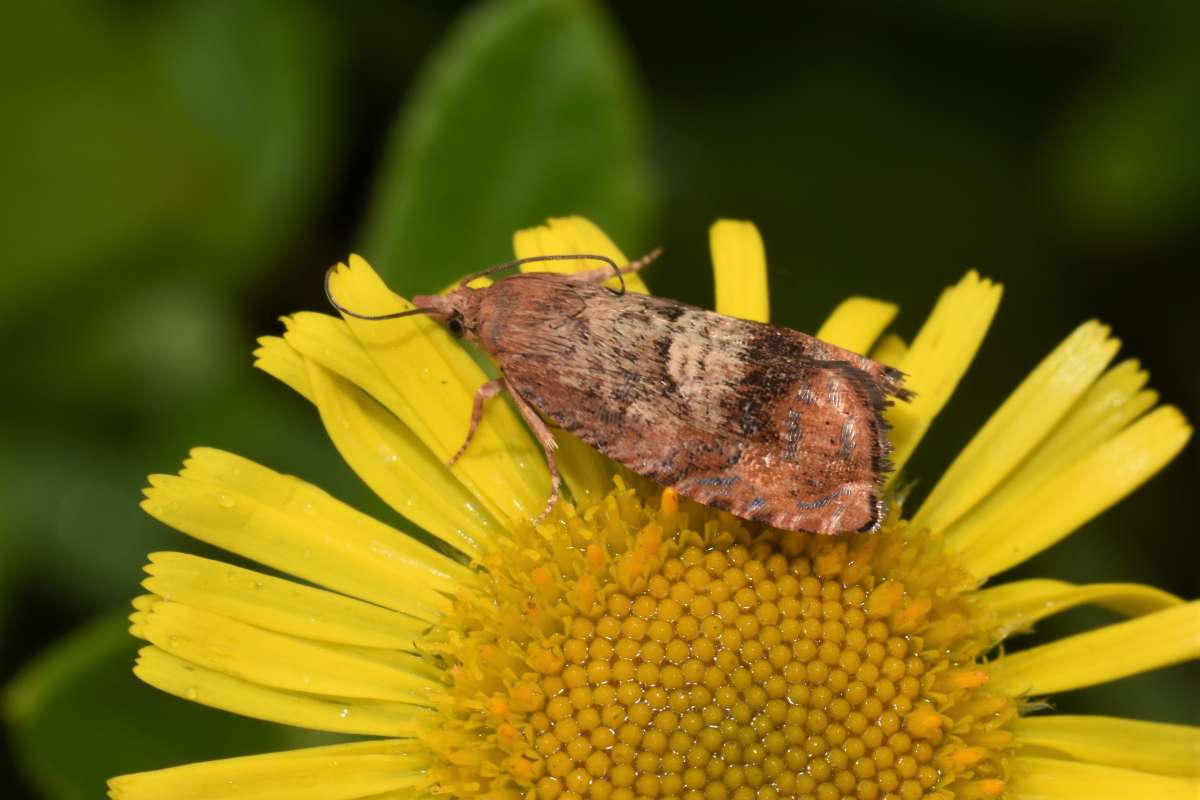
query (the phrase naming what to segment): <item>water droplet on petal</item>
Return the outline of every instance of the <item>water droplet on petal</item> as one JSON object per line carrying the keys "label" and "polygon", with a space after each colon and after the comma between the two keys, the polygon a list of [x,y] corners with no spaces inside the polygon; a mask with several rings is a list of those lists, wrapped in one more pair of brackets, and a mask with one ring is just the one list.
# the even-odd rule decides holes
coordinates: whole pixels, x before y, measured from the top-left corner
{"label": "water droplet on petal", "polygon": [[350,708],[347,706],[343,706],[338,712],[338,716],[343,719],[349,718],[351,712]]}
{"label": "water droplet on petal", "polygon": [[190,700],[196,700],[198,696],[198,690],[194,687],[188,687],[185,692],[186,698]]}
{"label": "water droplet on petal", "polygon": [[222,492],[217,495],[217,503],[224,508],[233,508],[236,504],[235,499],[229,494]]}

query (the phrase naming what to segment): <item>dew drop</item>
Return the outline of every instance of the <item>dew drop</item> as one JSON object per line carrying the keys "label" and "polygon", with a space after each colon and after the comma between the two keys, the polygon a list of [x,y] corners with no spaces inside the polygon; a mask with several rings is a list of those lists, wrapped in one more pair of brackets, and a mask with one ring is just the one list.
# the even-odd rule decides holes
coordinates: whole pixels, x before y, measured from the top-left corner
{"label": "dew drop", "polygon": [[198,696],[198,690],[194,687],[188,687],[185,692],[186,698],[190,700],[196,700]]}
{"label": "dew drop", "polygon": [[351,711],[348,706],[343,706],[338,712],[338,716],[343,719],[347,719],[350,715]]}
{"label": "dew drop", "polygon": [[219,493],[216,498],[219,505],[225,508],[233,508],[236,504],[235,499],[230,495],[226,493]]}
{"label": "dew drop", "polygon": [[168,647],[172,649],[178,647],[179,643],[179,638],[176,636],[170,636],[167,641]]}

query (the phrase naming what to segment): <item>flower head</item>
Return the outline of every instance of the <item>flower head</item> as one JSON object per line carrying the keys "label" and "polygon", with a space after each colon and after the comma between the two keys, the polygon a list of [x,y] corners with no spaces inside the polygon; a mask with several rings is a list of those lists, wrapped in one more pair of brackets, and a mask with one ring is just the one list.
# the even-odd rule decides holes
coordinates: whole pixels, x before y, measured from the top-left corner
{"label": "flower head", "polygon": [[[1030,714],[1037,698],[1195,657],[1200,650],[1200,607],[1150,587],[1122,584],[1080,586],[1043,578],[980,588],[985,580],[1058,541],[1143,482],[1180,451],[1191,430],[1176,408],[1158,406],[1136,361],[1109,367],[1119,345],[1099,323],[1084,323],[1043,361],[993,415],[907,520],[896,509],[880,533],[827,537],[765,529],[686,501],[615,466],[565,433],[557,455],[571,498],[535,527],[550,481],[540,450],[507,404],[492,403],[466,456],[446,467],[465,435],[472,395],[487,376],[461,348],[426,318],[373,322],[303,312],[287,319],[285,336],[261,339],[257,365],[312,400],[342,457],[382,499],[437,541],[428,546],[298,480],[222,451],[197,449],[177,476],[152,476],[143,507],[166,524],[307,583],[179,553],[152,554],[131,630],[147,642],[134,671],[146,682],[187,699],[284,724],[373,737],[362,742],[204,763],[114,778],[109,793],[115,798],[389,798],[429,796],[621,800],[645,797],[706,799],[996,797],[1149,796],[1195,796],[1198,732],[1184,727],[1114,719]],[[896,463],[903,465],[964,374],[997,308],[1001,288],[972,273],[944,293],[912,343],[881,335],[897,311],[891,304],[857,297],[841,304],[817,336],[904,369],[918,398],[891,410]],[[720,222],[711,230],[719,312],[763,320],[767,313],[765,257],[757,231],[747,223]],[[1050,615],[1087,602],[1126,613],[1130,620],[1009,655],[996,645]],[[591,223],[572,217],[517,234],[517,256],[584,251],[626,259]],[[339,301],[368,315],[405,309],[360,258],[332,276]]]}

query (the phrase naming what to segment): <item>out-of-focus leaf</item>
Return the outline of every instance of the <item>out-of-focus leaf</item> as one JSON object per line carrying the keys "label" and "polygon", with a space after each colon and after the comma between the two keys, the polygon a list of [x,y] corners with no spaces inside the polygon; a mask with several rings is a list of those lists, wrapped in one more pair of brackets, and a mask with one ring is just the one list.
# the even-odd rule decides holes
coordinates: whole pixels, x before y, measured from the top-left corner
{"label": "out-of-focus leaf", "polygon": [[0,258],[6,266],[0,279],[0,320],[51,304],[46,298],[56,291],[55,307],[105,299],[116,279],[133,280],[150,273],[188,270],[204,280],[245,281],[304,223],[322,181],[333,165],[329,147],[340,116],[334,78],[341,41],[318,5],[274,1],[254,3],[168,3],[118,6],[79,0],[15,6],[0,27],[0,64],[6,77],[0,96],[13,122],[0,128],[0,170],[8,190],[0,203]]}
{"label": "out-of-focus leaf", "polygon": [[364,252],[378,270],[405,292],[439,289],[453,279],[511,254],[512,232],[551,216],[578,212],[592,218],[626,247],[640,246],[653,191],[643,157],[640,103],[621,45],[600,8],[586,0],[492,0],[468,14],[435,53],[395,131],[367,225]]}
{"label": "out-of-focus leaf", "polygon": [[1140,40],[1117,58],[1118,67],[1099,82],[1066,117],[1066,121],[1050,151],[1049,176],[1061,219],[1085,237],[1102,242],[1142,240],[1181,233],[1200,220],[1200,129],[1200,84],[1194,46],[1200,35],[1200,7],[1193,3],[1167,4],[1157,10],[1158,23],[1140,32]]}
{"label": "out-of-focus leaf", "polygon": [[222,447],[317,484],[342,499],[390,521],[394,519],[336,455],[312,407],[249,366],[247,353],[229,357],[238,377],[178,399],[155,418],[148,409],[140,409],[140,435],[130,440],[123,421],[99,415],[92,426],[74,419],[60,420],[57,428],[49,414],[23,430],[10,431],[0,452],[0,505],[11,522],[12,543],[25,563],[39,564],[37,579],[43,591],[55,593],[65,607],[97,608],[118,602],[134,593],[147,552],[157,549],[183,549],[208,555],[207,547],[149,518],[138,506],[148,472],[177,472],[189,449],[199,445]]}
{"label": "out-of-focus leaf", "polygon": [[104,781],[115,774],[159,768],[187,762],[270,751],[329,741],[325,738],[187,703],[143,684],[130,672],[139,643],[128,634],[124,612],[106,616],[67,637],[32,661],[5,690],[3,708],[18,763],[31,784],[48,800],[90,800],[104,795]]}
{"label": "out-of-focus leaf", "polygon": [[0,65],[6,77],[0,95],[10,118],[0,129],[0,170],[7,190],[0,202],[0,256],[5,264],[0,293],[0,319],[60,283],[89,270],[106,267],[105,255],[132,244],[141,233],[161,227],[172,214],[170,163],[185,152],[185,145],[160,125],[168,105],[163,89],[145,68],[145,49],[137,31],[121,24],[97,4],[67,0],[61,2],[22,4],[6,9],[4,25],[0,26]]}
{"label": "out-of-focus leaf", "polygon": [[[9,633],[9,618],[17,586],[13,577],[17,569],[17,553],[12,542],[11,522],[6,509],[0,509],[0,642],[7,641]],[[0,653],[0,669],[4,666],[7,659]]]}
{"label": "out-of-focus leaf", "polygon": [[[17,414],[36,414],[56,428],[62,428],[81,413],[94,417],[116,411],[143,426],[152,419],[179,415],[179,404],[228,384],[237,372],[246,372],[247,353],[254,336],[238,324],[232,297],[200,279],[180,276],[163,276],[127,286],[108,302],[84,305],[73,310],[70,325],[37,325],[11,356],[24,380],[50,401],[35,409],[14,409]],[[11,398],[0,400],[0,408],[13,402]],[[124,439],[129,439],[134,430],[126,429]]]}
{"label": "out-of-focus leaf", "polygon": [[302,226],[312,207],[316,191],[335,167],[330,146],[340,125],[342,103],[334,79],[343,42],[337,20],[324,13],[322,5],[271,0],[251,3],[166,3],[150,26],[153,62],[177,106],[193,150],[191,159],[174,165],[176,200],[187,213],[181,220],[183,245],[202,245],[198,267],[237,280],[247,266],[265,266],[264,257]]}

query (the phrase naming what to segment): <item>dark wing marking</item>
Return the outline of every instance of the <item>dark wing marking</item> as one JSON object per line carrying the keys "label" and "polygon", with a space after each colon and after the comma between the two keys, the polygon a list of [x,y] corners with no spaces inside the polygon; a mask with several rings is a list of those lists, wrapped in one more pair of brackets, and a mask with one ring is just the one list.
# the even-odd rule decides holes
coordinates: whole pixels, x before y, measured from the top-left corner
{"label": "dark wing marking", "polygon": [[814,362],[784,390],[759,405],[754,434],[727,438],[738,445],[739,455],[736,462],[691,470],[671,483],[684,496],[778,528],[826,533],[878,529],[884,508],[880,498],[880,467],[887,462],[886,423],[881,419],[882,395],[867,374],[848,364]]}

